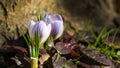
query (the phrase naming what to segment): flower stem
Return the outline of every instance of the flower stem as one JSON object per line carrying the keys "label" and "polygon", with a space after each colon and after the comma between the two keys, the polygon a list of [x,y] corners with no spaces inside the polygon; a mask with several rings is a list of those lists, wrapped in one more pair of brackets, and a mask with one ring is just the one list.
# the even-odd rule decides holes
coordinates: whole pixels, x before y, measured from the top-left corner
{"label": "flower stem", "polygon": [[38,58],[32,57],[31,58],[31,68],[38,68]]}

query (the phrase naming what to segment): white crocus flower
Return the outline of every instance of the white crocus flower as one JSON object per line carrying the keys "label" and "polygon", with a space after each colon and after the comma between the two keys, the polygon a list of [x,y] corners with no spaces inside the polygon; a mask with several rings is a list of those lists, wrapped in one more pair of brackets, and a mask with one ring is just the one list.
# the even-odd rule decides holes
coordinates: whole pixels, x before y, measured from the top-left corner
{"label": "white crocus flower", "polygon": [[34,44],[35,42],[35,36],[37,31],[38,33],[38,34],[40,37],[40,44],[42,44],[46,41],[49,36],[51,32],[51,24],[47,24],[43,21],[42,20],[37,22],[36,24],[31,20],[28,25],[28,30],[30,37],[32,40],[31,42]]}
{"label": "white crocus flower", "polygon": [[43,21],[38,21],[40,22],[37,22],[33,28],[32,32],[34,35],[35,37],[35,32],[39,32],[38,33],[40,36],[40,42],[43,43],[46,41],[50,34],[51,30],[51,24],[47,24]]}

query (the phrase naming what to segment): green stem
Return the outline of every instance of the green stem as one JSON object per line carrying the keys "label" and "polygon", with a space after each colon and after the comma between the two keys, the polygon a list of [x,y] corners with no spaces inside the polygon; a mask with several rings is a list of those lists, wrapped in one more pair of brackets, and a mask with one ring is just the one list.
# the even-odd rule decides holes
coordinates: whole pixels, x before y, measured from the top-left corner
{"label": "green stem", "polygon": [[38,68],[38,58],[32,57],[31,58],[31,68]]}

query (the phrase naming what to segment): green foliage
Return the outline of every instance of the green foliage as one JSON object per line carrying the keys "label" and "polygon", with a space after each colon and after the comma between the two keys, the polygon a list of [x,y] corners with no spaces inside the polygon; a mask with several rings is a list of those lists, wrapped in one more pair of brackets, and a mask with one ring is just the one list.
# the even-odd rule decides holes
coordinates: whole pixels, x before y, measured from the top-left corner
{"label": "green foliage", "polygon": [[[114,40],[115,40],[116,35],[118,31],[117,29],[108,30],[107,27],[105,27],[101,30],[101,32],[98,34],[98,36],[97,35],[95,35],[95,33],[94,33],[93,29],[90,29],[90,32],[91,32],[92,36],[94,37],[95,41],[94,43],[89,42],[89,40],[88,40],[82,35],[82,33],[79,33],[80,37],[85,40],[84,41],[86,41],[88,43],[89,47],[93,48],[92,48],[97,50],[112,58],[117,58],[118,60],[120,60],[120,51],[118,51],[117,49],[114,48],[114,47],[110,47],[107,43],[105,43],[105,41],[108,41],[109,35],[111,32],[115,31],[113,35],[113,38],[112,38],[112,43],[114,43]],[[102,40],[102,39],[105,39],[105,40]],[[116,30],[116,31],[115,30]]]}
{"label": "green foliage", "polygon": [[36,12],[38,22],[39,20],[43,20],[43,18],[45,14],[45,12],[43,8],[40,13],[37,8],[37,14]]}
{"label": "green foliage", "polygon": [[24,36],[23,37],[25,40],[27,44],[29,49],[30,57],[38,58],[40,45],[39,46],[40,41],[40,37],[38,33],[39,32],[36,32],[35,37],[35,44],[31,43],[33,42],[27,33],[27,36],[22,35]]}

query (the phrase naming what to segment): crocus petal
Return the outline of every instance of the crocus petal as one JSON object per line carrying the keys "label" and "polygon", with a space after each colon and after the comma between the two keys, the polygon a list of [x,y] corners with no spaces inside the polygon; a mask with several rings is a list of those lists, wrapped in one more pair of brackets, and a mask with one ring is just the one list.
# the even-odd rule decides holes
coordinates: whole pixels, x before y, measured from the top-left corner
{"label": "crocus petal", "polygon": [[44,17],[44,21],[48,24],[50,21],[51,23],[51,14],[46,13]]}
{"label": "crocus petal", "polygon": [[47,24],[47,27],[49,35],[50,35],[52,27],[52,25],[51,24]]}
{"label": "crocus petal", "polygon": [[28,30],[30,37],[33,37],[33,35],[32,31],[35,24],[36,23],[32,20],[30,20],[28,24]]}
{"label": "crocus petal", "polygon": [[44,20],[45,22],[50,23],[53,21],[62,21],[63,23],[62,17],[58,14],[56,14],[52,15],[47,13],[46,15],[45,13]]}
{"label": "crocus petal", "polygon": [[39,21],[34,27],[32,33],[33,31],[35,37],[35,33],[37,30],[40,36],[40,41],[43,43],[46,41],[50,34],[51,26],[50,24],[48,27],[44,21]]}
{"label": "crocus petal", "polygon": [[56,40],[58,38],[62,35],[63,31],[64,27],[63,29],[63,23],[59,22],[61,21],[57,21],[53,23],[52,22],[52,27],[51,34],[54,38],[55,37]]}
{"label": "crocus petal", "polygon": [[63,21],[61,15],[57,14],[55,14],[51,16],[54,18],[52,19],[56,20]]}

